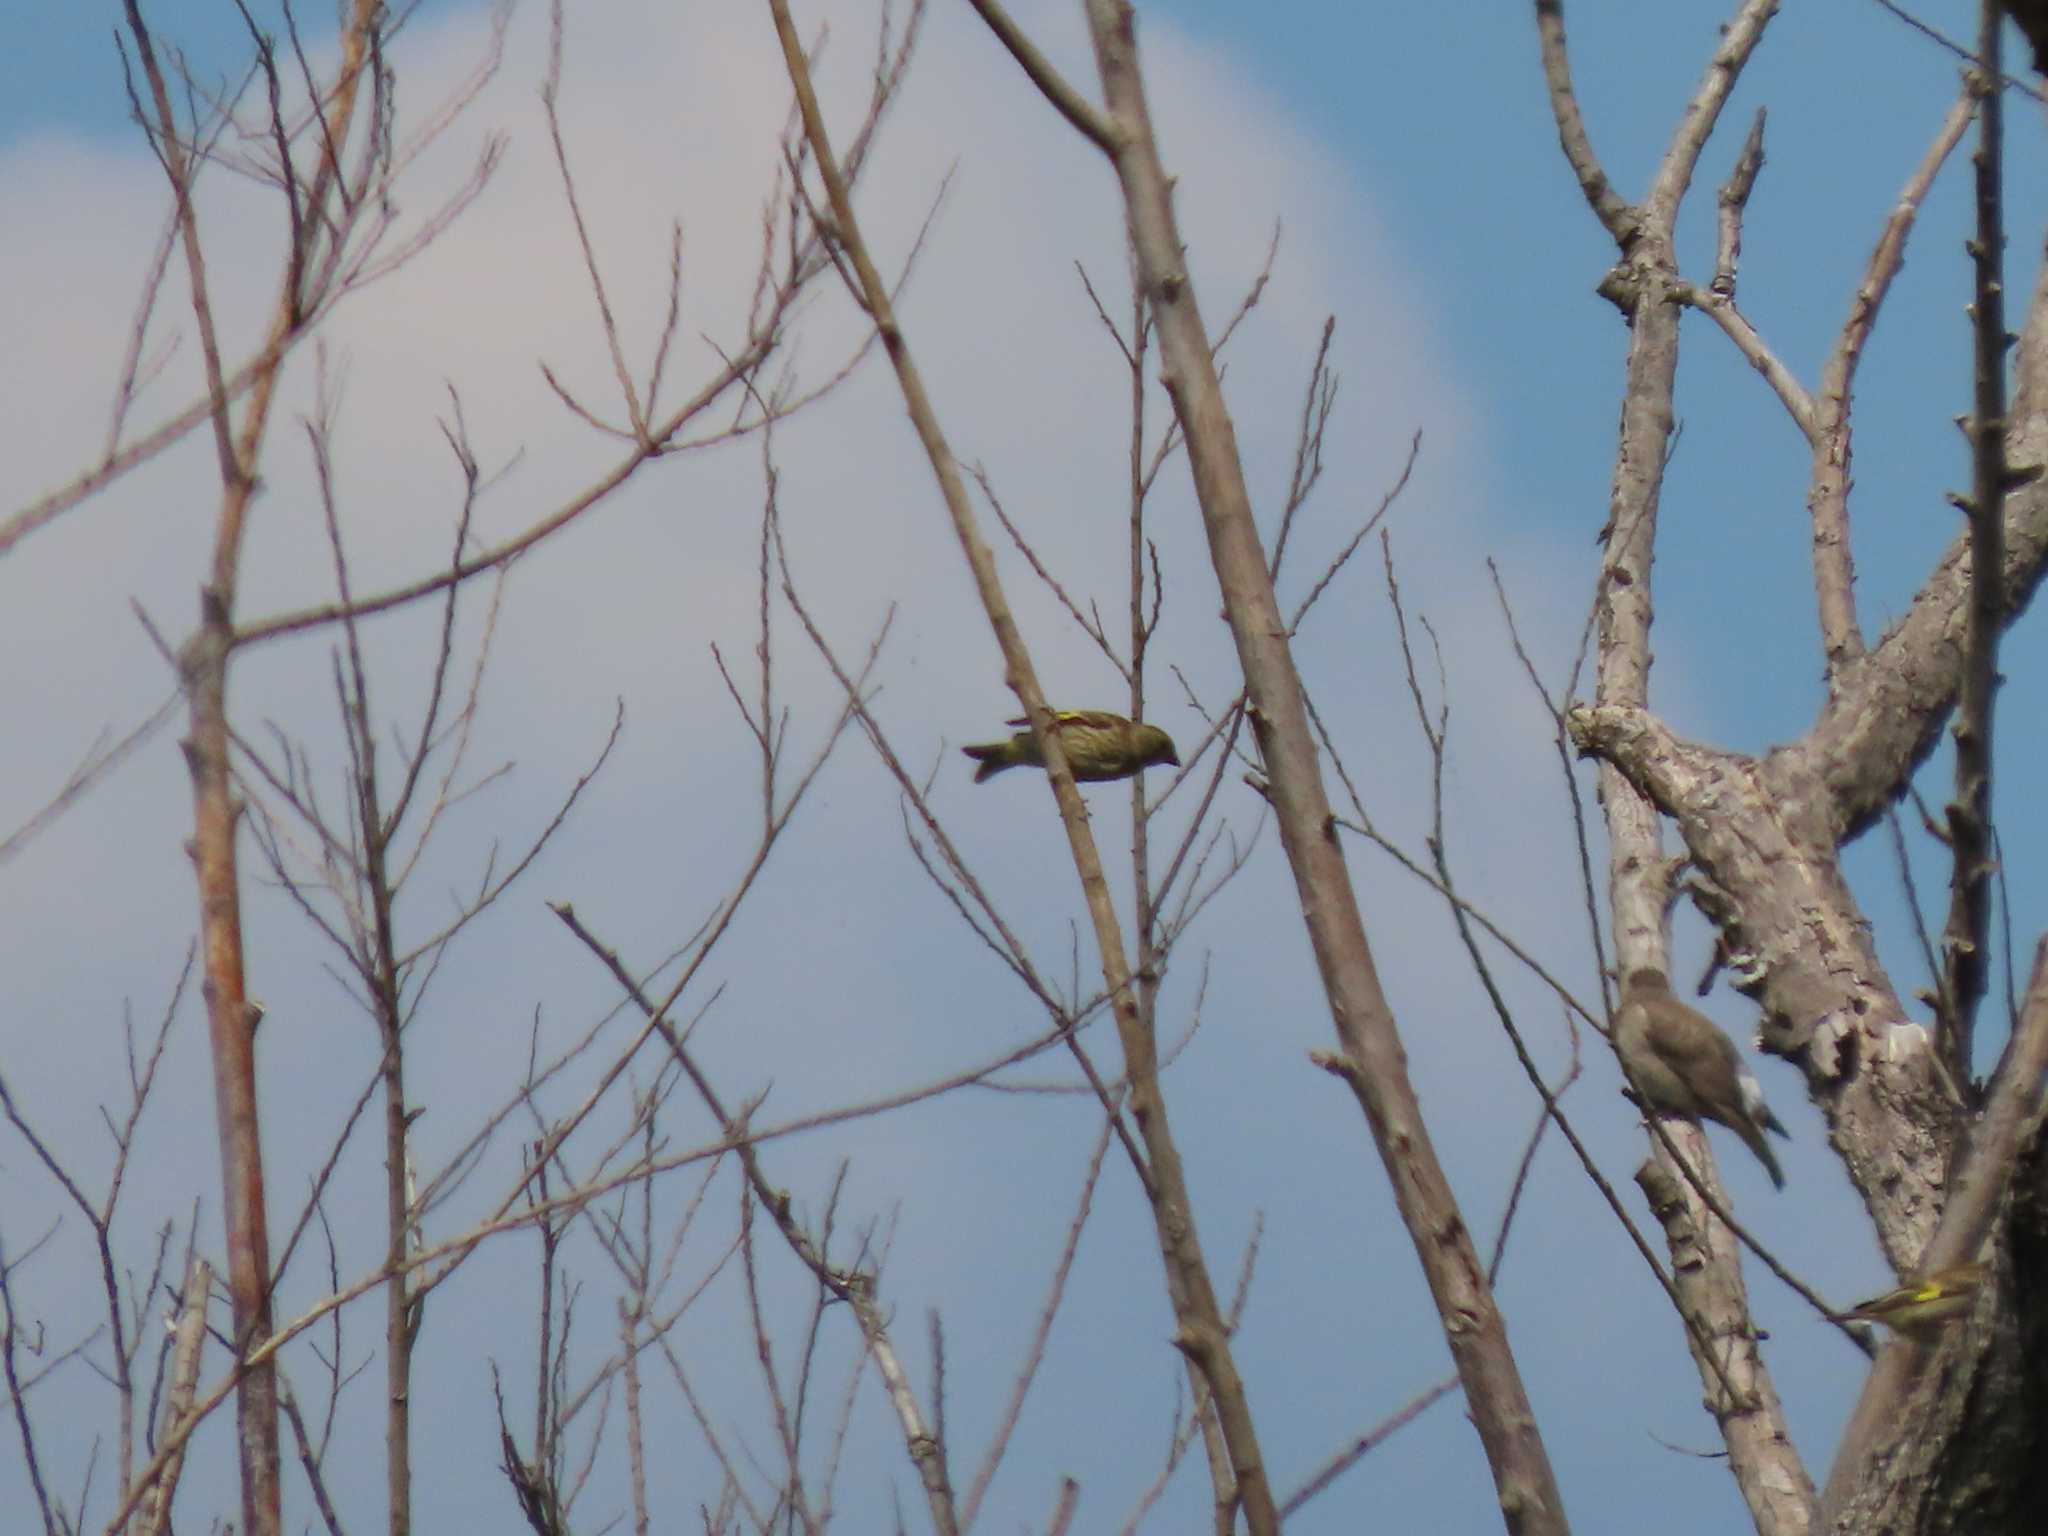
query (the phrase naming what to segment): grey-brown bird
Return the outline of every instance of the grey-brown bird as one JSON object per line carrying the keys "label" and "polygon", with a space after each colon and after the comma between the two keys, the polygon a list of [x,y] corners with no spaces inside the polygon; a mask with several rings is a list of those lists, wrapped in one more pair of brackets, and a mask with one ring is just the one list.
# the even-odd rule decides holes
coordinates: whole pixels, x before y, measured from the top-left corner
{"label": "grey-brown bird", "polygon": [[1674,996],[1663,972],[1646,967],[1630,973],[1622,990],[1613,1041],[1629,1077],[1653,1110],[1714,1120],[1733,1130],[1764,1165],[1776,1188],[1784,1187],[1783,1171],[1764,1137],[1763,1130],[1789,1135],[1764,1102],[1760,1086],[1745,1066],[1733,1042],[1716,1024]]}

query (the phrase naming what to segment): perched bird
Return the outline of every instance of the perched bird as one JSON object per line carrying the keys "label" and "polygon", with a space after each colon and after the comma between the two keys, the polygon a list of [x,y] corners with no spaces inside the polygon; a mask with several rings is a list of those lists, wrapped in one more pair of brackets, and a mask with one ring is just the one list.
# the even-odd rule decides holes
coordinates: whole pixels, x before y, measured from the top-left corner
{"label": "perched bird", "polygon": [[1766,1168],[1776,1188],[1784,1187],[1783,1172],[1762,1134],[1765,1129],[1789,1135],[1764,1102],[1759,1085],[1743,1063],[1733,1042],[1713,1022],[1675,997],[1663,972],[1643,967],[1630,973],[1622,989],[1613,1042],[1629,1077],[1652,1110],[1715,1120],[1735,1131]]}
{"label": "perched bird", "polygon": [[[1054,711],[1060,741],[1076,780],[1103,781],[1129,777],[1154,764],[1180,765],[1172,740],[1160,728],[1102,711]],[[1038,746],[1025,717],[1006,722],[1021,729],[1006,741],[965,746],[962,750],[979,764],[974,780],[978,783],[1015,766],[1044,767]]]}
{"label": "perched bird", "polygon": [[1936,1334],[1942,1326],[1966,1313],[1988,1274],[1988,1265],[1980,1260],[1948,1267],[1862,1302],[1839,1315],[1843,1318],[1882,1323],[1897,1331],[1924,1340]]}

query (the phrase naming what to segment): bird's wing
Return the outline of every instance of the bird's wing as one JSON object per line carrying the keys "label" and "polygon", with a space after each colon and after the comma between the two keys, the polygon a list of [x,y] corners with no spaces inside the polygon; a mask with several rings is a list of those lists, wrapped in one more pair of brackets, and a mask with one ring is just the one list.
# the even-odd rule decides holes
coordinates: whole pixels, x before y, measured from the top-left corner
{"label": "bird's wing", "polygon": [[[1127,723],[1123,717],[1110,712],[1097,710],[1054,710],[1054,722],[1062,728],[1073,726],[1097,729],[1112,729],[1120,727]],[[1028,728],[1029,718],[1021,715],[1007,722],[1011,727]]]}
{"label": "bird's wing", "polygon": [[1653,1052],[1698,1089],[1711,1086],[1732,1099],[1736,1093],[1739,1058],[1731,1041],[1713,1022],[1679,1004],[1673,1009],[1648,1008],[1647,1038]]}
{"label": "bird's wing", "polygon": [[1786,1139],[1791,1139],[1790,1133],[1778,1119],[1763,1099],[1761,1087],[1753,1076],[1744,1071],[1741,1075],[1744,1106],[1750,1117],[1760,1126]]}

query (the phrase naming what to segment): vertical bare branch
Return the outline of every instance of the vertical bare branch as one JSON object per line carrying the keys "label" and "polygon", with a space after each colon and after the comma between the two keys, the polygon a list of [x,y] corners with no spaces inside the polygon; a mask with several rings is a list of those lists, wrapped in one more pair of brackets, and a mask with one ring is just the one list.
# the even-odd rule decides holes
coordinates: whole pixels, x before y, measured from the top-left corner
{"label": "vertical bare branch", "polygon": [[1764,135],[1767,109],[1759,106],[1735,166],[1717,195],[1717,240],[1715,273],[1710,286],[1715,294],[1731,298],[1735,292],[1740,261],[1743,221],[1747,203],[1764,163]]}
{"label": "vertical bare branch", "polygon": [[[338,681],[343,729],[353,770],[351,822],[359,844],[351,858],[367,921],[357,925],[355,963],[378,1034],[383,1107],[387,1282],[384,1348],[387,1526],[390,1536],[409,1536],[411,1528],[412,1359],[421,1314],[403,1267],[414,1221],[409,1134],[411,1111],[406,1101],[401,986],[393,913],[396,889],[387,855],[414,778],[409,775],[397,808],[387,815],[378,779],[379,744],[371,726],[368,677],[355,618],[343,621],[347,672]],[[331,425],[323,387],[322,415],[308,430],[341,599],[348,601],[349,578],[328,451]],[[448,645],[457,588],[446,594],[444,622],[415,769],[424,763],[432,736],[434,715],[451,658]]]}
{"label": "vertical bare branch", "polygon": [[[236,425],[221,357],[193,195],[197,163],[186,153],[163,68],[136,0],[126,0],[126,18],[154,105],[150,132],[174,198],[206,378],[222,488],[209,574],[201,593],[200,627],[179,658],[192,721],[184,746],[193,784],[195,827],[192,845],[199,894],[204,972],[220,1134],[235,1348],[239,1354],[269,1334],[271,1277],[253,1048],[260,1011],[246,996],[235,841],[243,809],[233,794],[226,684],[242,546],[285,346],[308,312],[306,247],[323,232],[334,242],[325,269],[331,279],[351,220],[338,155],[354,120],[356,100],[384,9],[378,0],[356,0],[341,38],[334,88],[315,100],[323,153],[302,209],[295,203],[295,238],[262,349],[273,363],[254,378]],[[238,1393],[238,1427],[244,1530],[251,1536],[277,1536],[281,1515],[277,1394],[274,1368],[266,1363],[248,1371]],[[288,160],[279,173],[298,190]]]}
{"label": "vertical bare branch", "polygon": [[1823,368],[1811,429],[1812,457],[1809,498],[1814,574],[1823,647],[1831,687],[1843,669],[1866,652],[1857,616],[1848,511],[1851,446],[1850,404],[1854,378],[1876,318],[1903,260],[1905,243],[1931,183],[1961,137],[1978,106],[1975,85],[1969,83],[1945,117],[1922,160],[1909,177],[1883,229],[1851,305],[1850,314]]}
{"label": "vertical bare branch", "polygon": [[12,1275],[19,1260],[10,1259],[4,1244],[0,1241],[0,1375],[4,1375],[7,1393],[21,1447],[22,1457],[47,1536],[59,1536],[64,1529],[53,1506],[43,1472],[34,1425],[26,1402],[27,1388],[20,1371],[19,1354],[23,1349],[38,1350],[41,1342],[29,1342],[22,1333],[12,1287]]}
{"label": "vertical bare branch", "polygon": [[[185,1427],[191,1413],[206,1332],[206,1317],[213,1277],[211,1266],[195,1254],[188,1262],[181,1303],[175,1319],[170,1369],[170,1387],[165,1400],[163,1422],[165,1438]],[[139,1536],[157,1536],[166,1529],[184,1458],[182,1446],[165,1465],[149,1489],[141,1513]]]}
{"label": "vertical bare branch", "polygon": [[[1600,704],[1647,709],[1653,610],[1650,580],[1663,481],[1671,443],[1681,301],[1673,239],[1679,206],[1697,160],[1739,73],[1777,8],[1776,0],[1745,0],[1724,31],[1708,70],[1688,104],[1641,207],[1625,219],[1593,196],[1598,171],[1582,141],[1563,131],[1565,151],[1605,228],[1616,237],[1623,256],[1600,289],[1623,313],[1630,327],[1618,444],[1597,596],[1596,696]],[[1652,1148],[1653,1202],[1673,1243],[1673,1277],[1703,1382],[1715,1397],[1732,1468],[1760,1532],[1805,1532],[1813,1517],[1814,1497],[1753,1344],[1736,1243],[1701,1194],[1714,1186],[1704,1135],[1693,1125],[1660,1126]],[[1598,786],[1609,834],[1609,903],[1620,972],[1662,963],[1672,868],[1665,860],[1659,811],[1612,763],[1602,761]],[[1545,74],[1561,130],[1578,120],[1564,55],[1561,7],[1555,0],[1536,0]],[[1681,1161],[1704,1175],[1698,1190],[1680,1172]]]}
{"label": "vertical bare branch", "polygon": [[619,1303],[622,1369],[624,1381],[629,1490],[633,1507],[633,1528],[636,1536],[647,1536],[651,1528],[647,1497],[639,1360],[640,1345],[639,1328],[644,1297],[637,1295],[630,1301],[622,1297]]}
{"label": "vertical bare branch", "polygon": [[551,0],[548,66],[541,94],[555,160],[561,177],[565,199],[585,265],[624,406],[634,437],[644,449],[652,447],[647,416],[624,355],[619,331],[578,196],[576,179],[570,169],[558,111],[564,36],[564,15],[561,0]]}
{"label": "vertical bare branch", "polygon": [[1617,244],[1625,250],[1633,239],[1640,214],[1615,188],[1601,166],[1580,112],[1571,76],[1561,0],[1536,0],[1535,7],[1545,82],[1563,153],[1592,211]]}
{"label": "vertical bare branch", "polygon": [[1139,1010],[1117,917],[1081,799],[1027,650],[997,576],[992,553],[975,522],[963,479],[897,321],[889,293],[867,250],[830,142],[786,0],[769,0],[786,66],[829,203],[833,237],[851,268],[856,299],[864,306],[893,365],[909,413],[936,475],[1014,691],[1037,739],[1093,924],[1105,984],[1125,1057],[1132,1112],[1144,1138],[1155,1227],[1177,1321],[1175,1343],[1202,1371],[1218,1403],[1242,1508],[1254,1536],[1277,1532],[1278,1520],[1247,1397],[1195,1228],[1193,1208],[1158,1079],[1156,1043]]}
{"label": "vertical bare branch", "polygon": [[[1235,442],[1171,205],[1170,186],[1154,139],[1137,56],[1132,9],[1124,0],[1089,0],[1087,13],[1106,105],[1116,129],[1115,166],[1123,191],[1141,278],[1159,334],[1166,386],[1183,430],[1212,557],[1250,699],[1250,715],[1271,781],[1275,811],[1340,1039],[1355,1071],[1346,1075],[1368,1120],[1445,1327],[1494,1476],[1507,1528],[1515,1532],[1560,1532],[1566,1528],[1561,1498],[1477,1254],[1437,1157],[1407,1075],[1405,1054],[1377,975],[1325,793],[1300,683],[1252,513]],[[1234,1455],[1238,1453],[1233,1401],[1219,1392],[1218,1407]]]}
{"label": "vertical bare branch", "polygon": [[1964,639],[1965,661],[1952,732],[1955,745],[1955,793],[1944,818],[1952,856],[1951,903],[1941,940],[1941,1057],[1958,1086],[1971,1082],[1974,1020],[1987,986],[1990,900],[1994,859],[1991,776],[1998,647],[2005,616],[2004,519],[2006,493],[2029,477],[2015,477],[2005,458],[2007,336],[2003,286],[2003,110],[1999,80],[2002,18],[1997,0],[1980,0],[1979,61],[1971,81],[1980,95],[1975,173],[1976,234],[1970,245],[1975,290],[1971,310],[1974,351],[1973,409],[1967,428],[1972,450],[1972,489],[1959,503],[1969,523],[1970,583]]}

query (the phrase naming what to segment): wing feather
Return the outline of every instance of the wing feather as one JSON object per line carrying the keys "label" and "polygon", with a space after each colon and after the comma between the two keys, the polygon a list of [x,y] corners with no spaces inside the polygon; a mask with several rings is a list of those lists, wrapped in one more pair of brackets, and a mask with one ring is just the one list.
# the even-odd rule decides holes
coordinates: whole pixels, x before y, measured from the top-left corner
{"label": "wing feather", "polygon": [[[1108,711],[1094,710],[1055,710],[1054,717],[1056,724],[1063,728],[1073,726],[1096,729],[1113,729],[1122,727],[1128,723],[1125,718]],[[1030,720],[1025,716],[1018,716],[1006,722],[1009,726],[1028,730]]]}

